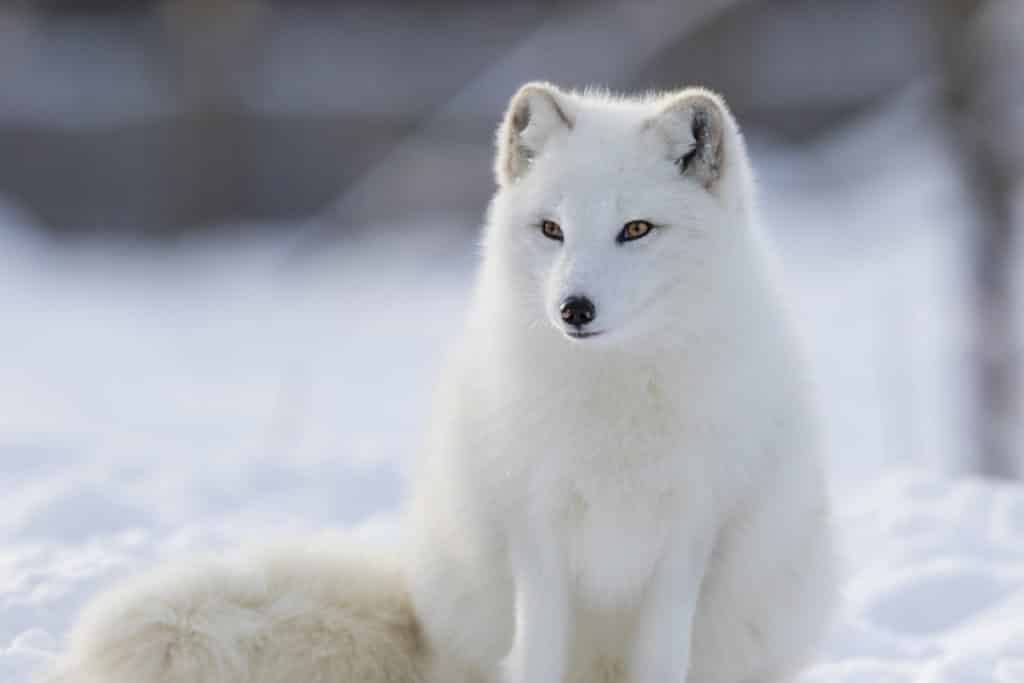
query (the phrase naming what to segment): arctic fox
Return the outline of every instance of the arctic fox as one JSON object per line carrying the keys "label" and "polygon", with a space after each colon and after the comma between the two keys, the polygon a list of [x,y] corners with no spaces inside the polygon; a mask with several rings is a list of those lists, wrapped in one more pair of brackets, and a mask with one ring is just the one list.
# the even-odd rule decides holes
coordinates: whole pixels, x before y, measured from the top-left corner
{"label": "arctic fox", "polygon": [[482,261],[468,319],[438,394],[426,452],[414,477],[401,557],[363,557],[359,547],[341,543],[333,554],[307,552],[169,574],[99,600],[76,629],[62,679],[79,683],[274,683],[323,681],[337,683],[666,683],[772,683],[791,680],[827,628],[835,592],[827,493],[806,380],[776,284],[773,261],[757,225],[750,167],[738,127],[721,98],[700,88],[638,98],[566,92],[546,83],[531,83],[514,95],[498,134],[497,191],[489,210]]}

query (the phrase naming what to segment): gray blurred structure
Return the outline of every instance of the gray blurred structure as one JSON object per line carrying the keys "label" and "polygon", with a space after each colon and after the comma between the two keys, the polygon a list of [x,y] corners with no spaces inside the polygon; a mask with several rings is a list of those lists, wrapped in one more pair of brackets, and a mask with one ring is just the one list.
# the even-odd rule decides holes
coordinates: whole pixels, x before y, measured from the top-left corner
{"label": "gray blurred structure", "polygon": [[317,212],[398,141],[412,133],[422,119],[448,99],[483,66],[510,49],[517,38],[543,18],[542,4],[521,3],[490,9],[458,4],[401,7],[387,4],[186,0],[166,3],[100,3],[115,7],[106,11],[83,11],[74,3],[18,3],[0,11],[0,190],[22,201],[50,227],[60,231],[92,230],[166,234],[227,221],[293,219]]}
{"label": "gray blurred structure", "polygon": [[951,130],[961,155],[963,177],[972,197],[977,218],[977,229],[970,256],[972,320],[974,324],[971,361],[975,374],[973,427],[978,447],[976,470],[988,475],[1002,477],[1021,476],[1019,449],[1021,445],[1021,355],[1019,310],[1021,303],[1016,294],[1015,270],[1019,260],[1019,232],[1024,215],[1018,203],[1024,181],[1024,5],[1018,0],[948,0],[936,6],[946,40],[946,99]]}
{"label": "gray blurred structure", "polygon": [[[489,167],[491,131],[509,94],[523,80],[545,78],[579,86],[597,83],[630,90],[706,83],[722,91],[748,124],[800,140],[896,91],[933,68],[937,40],[927,27],[927,0],[832,0],[653,2],[470,3],[448,0],[420,3],[347,3],[252,0],[180,0],[176,2],[15,2],[0,11],[0,190],[16,197],[56,231],[119,231],[131,234],[176,234],[198,226],[243,220],[293,219],[315,214],[362,183],[333,216],[341,231],[370,215],[395,219],[428,211],[478,214],[492,183],[479,169]],[[391,160],[403,160],[382,185],[370,187],[363,176]]]}

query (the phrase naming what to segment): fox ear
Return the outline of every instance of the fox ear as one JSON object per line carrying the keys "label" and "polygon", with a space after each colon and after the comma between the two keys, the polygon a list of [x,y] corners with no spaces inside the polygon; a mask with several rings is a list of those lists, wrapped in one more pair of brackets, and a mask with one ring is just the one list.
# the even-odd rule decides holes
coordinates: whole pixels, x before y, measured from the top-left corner
{"label": "fox ear", "polygon": [[512,99],[498,132],[495,172],[498,184],[503,187],[513,183],[525,174],[534,158],[539,154],[552,136],[562,131],[570,131],[575,123],[566,105],[568,97],[556,87],[547,83],[534,82],[522,86]]}
{"label": "fox ear", "polygon": [[724,165],[723,140],[725,136],[725,128],[732,119],[721,97],[702,89],[687,89],[671,99],[655,117],[648,121],[648,126],[655,130],[663,137],[667,156],[678,168],[681,175],[690,176],[710,190],[721,177]]}

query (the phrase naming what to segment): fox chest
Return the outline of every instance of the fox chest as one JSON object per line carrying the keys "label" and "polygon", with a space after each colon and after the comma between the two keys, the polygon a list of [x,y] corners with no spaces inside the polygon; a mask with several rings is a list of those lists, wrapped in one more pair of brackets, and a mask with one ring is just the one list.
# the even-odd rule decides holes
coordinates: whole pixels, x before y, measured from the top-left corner
{"label": "fox chest", "polygon": [[575,492],[569,503],[564,530],[566,537],[567,565],[574,592],[587,603],[595,607],[617,607],[631,602],[641,594],[665,550],[671,523],[663,502],[656,499],[639,500],[617,492],[611,495],[588,496]]}

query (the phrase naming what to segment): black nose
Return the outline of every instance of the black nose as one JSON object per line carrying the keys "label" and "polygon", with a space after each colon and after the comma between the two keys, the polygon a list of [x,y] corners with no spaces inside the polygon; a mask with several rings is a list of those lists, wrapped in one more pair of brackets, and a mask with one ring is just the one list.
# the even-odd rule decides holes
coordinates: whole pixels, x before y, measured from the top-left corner
{"label": "black nose", "polygon": [[596,310],[594,305],[590,299],[584,296],[569,296],[562,304],[560,308],[561,319],[567,324],[578,327],[582,327],[592,322],[596,316]]}

